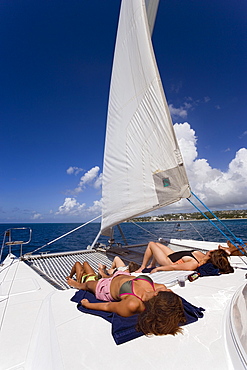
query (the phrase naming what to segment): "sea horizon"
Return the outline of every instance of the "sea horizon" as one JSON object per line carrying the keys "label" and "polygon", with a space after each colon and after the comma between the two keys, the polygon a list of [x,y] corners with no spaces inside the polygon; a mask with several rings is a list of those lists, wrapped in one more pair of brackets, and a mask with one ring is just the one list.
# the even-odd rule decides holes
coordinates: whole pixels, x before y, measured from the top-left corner
{"label": "sea horizon", "polygon": [[[60,252],[85,249],[92,244],[100,230],[100,222],[94,222],[87,224],[72,222],[66,223],[62,222],[50,223],[46,222],[44,223],[0,223],[0,235],[3,242],[4,234],[8,229],[18,229],[12,231],[12,240],[20,240],[27,241],[29,236],[29,228],[32,229],[32,236],[31,241],[28,245],[23,245],[23,253],[27,253],[40,248],[40,252]],[[129,245],[140,243],[144,243],[161,238],[165,240],[172,238],[179,239],[188,239],[214,241],[221,243],[225,242],[228,239],[232,239],[231,232],[247,243],[247,219],[228,219],[223,221],[229,231],[224,230],[227,238],[222,235],[208,220],[192,220],[158,221],[141,222],[137,223],[127,222],[121,224],[121,228],[126,238]],[[115,227],[114,237],[116,242],[124,244],[119,230]],[[110,237],[100,236],[98,243],[107,244]],[[18,253],[19,247],[12,247],[13,254]],[[221,223],[216,220],[217,227],[222,228]],[[7,254],[7,246],[4,253]],[[22,227],[27,228],[22,231]]]}

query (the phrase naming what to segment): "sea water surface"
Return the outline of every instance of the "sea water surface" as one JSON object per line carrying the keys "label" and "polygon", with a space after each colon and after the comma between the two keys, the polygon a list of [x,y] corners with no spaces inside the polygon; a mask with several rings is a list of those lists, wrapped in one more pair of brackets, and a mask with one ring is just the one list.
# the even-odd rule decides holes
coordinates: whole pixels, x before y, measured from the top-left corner
{"label": "sea water surface", "polygon": [[[32,238],[30,243],[23,246],[23,253],[31,252],[41,247],[36,253],[45,252],[60,252],[86,249],[94,240],[100,229],[100,223],[91,223],[64,237],[48,245],[47,244],[74,229],[81,225],[80,224],[70,223],[35,223],[31,224],[0,224],[0,231],[1,245],[3,240],[4,234],[7,229],[17,229],[12,231],[12,240],[20,240],[24,241],[28,240],[27,229],[19,229],[23,227],[32,228]],[[179,222],[175,221],[160,222],[126,223],[121,224],[121,227],[127,240],[128,244],[144,243],[161,238],[165,239],[174,238],[204,240],[221,242],[225,242],[226,238],[207,221],[183,221]],[[247,219],[235,219],[223,221],[227,228],[223,230],[228,239],[232,237],[231,232],[247,243]],[[124,244],[120,233],[117,228],[114,234],[115,241]],[[15,255],[19,256],[19,246],[13,246],[12,251]],[[100,236],[99,242],[103,243],[107,243],[108,238]],[[9,249],[5,246],[2,258],[5,257]],[[216,225],[222,229],[221,223],[216,222]]]}

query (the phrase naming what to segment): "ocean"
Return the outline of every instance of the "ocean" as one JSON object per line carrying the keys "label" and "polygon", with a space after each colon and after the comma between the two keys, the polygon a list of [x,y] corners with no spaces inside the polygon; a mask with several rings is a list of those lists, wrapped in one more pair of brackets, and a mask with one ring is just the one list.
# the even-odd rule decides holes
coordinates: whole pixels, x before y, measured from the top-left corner
{"label": "ocean", "polygon": [[[17,240],[28,241],[27,229],[22,230],[18,228],[24,227],[32,229],[32,235],[31,242],[23,246],[23,253],[30,252],[45,245],[39,252],[60,252],[85,249],[93,242],[100,229],[100,223],[91,223],[47,246],[46,244],[80,226],[80,224],[70,223],[35,223],[31,224],[0,224],[0,237],[2,241],[6,230],[16,228],[17,230],[12,230],[12,240]],[[172,221],[166,222],[146,222],[134,224],[132,223],[122,223],[121,227],[127,240],[128,244],[144,243],[161,238],[165,239],[172,238],[177,238],[203,240],[225,242],[226,238],[221,235],[219,231],[212,226],[209,221],[182,221],[180,222]],[[229,230],[245,242],[247,242],[247,219],[235,219],[223,221]],[[117,228],[114,237],[116,242],[124,243]],[[12,251],[15,255],[19,255],[19,246],[13,246]],[[99,242],[106,243],[108,238],[100,236]],[[2,257],[6,256],[8,251],[6,246]],[[225,230],[228,239],[232,234]],[[220,223],[216,222],[217,226],[221,228]]]}

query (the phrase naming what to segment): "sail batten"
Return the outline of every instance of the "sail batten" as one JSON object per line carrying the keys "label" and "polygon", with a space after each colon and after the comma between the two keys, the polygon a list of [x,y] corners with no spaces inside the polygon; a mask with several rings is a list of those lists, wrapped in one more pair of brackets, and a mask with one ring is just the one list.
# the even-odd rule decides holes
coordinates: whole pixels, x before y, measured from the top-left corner
{"label": "sail batten", "polygon": [[146,10],[152,9],[152,1],[154,1],[154,7],[157,11],[157,0],[122,0],[118,30],[115,49],[109,100],[102,186],[103,198],[102,221],[101,229],[103,234],[105,229],[132,217],[146,213],[190,196],[189,186],[180,151],[177,142],[155,59],[151,41],[150,30],[152,31],[154,18],[151,22],[151,29]]}

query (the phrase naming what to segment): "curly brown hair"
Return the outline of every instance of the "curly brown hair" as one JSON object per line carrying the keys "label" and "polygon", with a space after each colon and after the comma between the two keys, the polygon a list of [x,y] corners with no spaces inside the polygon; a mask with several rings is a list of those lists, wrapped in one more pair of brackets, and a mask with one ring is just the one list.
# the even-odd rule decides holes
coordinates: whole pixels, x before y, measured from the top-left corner
{"label": "curly brown hair", "polygon": [[233,273],[234,271],[233,267],[230,264],[228,259],[228,255],[226,251],[222,249],[217,249],[219,250],[212,251],[210,255],[210,259],[206,262],[211,262],[214,266],[218,268],[221,274],[224,274]]}
{"label": "curly brown hair", "polygon": [[182,328],[178,325],[186,322],[182,301],[180,297],[174,293],[169,291],[160,291],[157,296],[154,297],[147,301],[143,302],[145,306],[145,310],[138,315],[138,323],[136,329],[143,332],[146,335],[152,334],[157,335],[166,335],[168,334],[175,335],[182,332]]}

